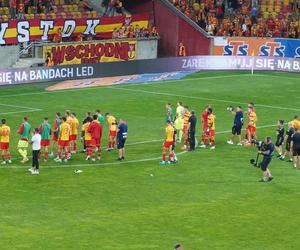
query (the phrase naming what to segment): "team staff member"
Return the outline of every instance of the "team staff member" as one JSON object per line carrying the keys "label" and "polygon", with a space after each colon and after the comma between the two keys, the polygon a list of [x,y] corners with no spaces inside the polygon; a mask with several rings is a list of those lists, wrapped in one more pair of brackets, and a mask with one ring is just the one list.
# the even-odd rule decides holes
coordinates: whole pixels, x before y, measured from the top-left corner
{"label": "team staff member", "polygon": [[48,118],[46,117],[40,127],[38,131],[41,136],[41,148],[39,156],[40,159],[41,150],[44,149],[44,162],[47,162],[48,158],[49,147],[50,145],[50,140],[52,132],[51,130],[51,126],[48,121]]}
{"label": "team staff member", "polygon": [[41,148],[41,136],[39,133],[39,129],[37,128],[35,128],[33,134],[33,136],[30,142],[31,145],[32,143],[32,168],[29,169],[29,171],[33,174],[39,174],[39,156]]}
{"label": "team staff member", "polygon": [[2,159],[2,163],[0,164],[6,164],[6,162],[11,163],[12,163],[10,153],[9,147],[10,137],[10,127],[6,125],[6,120],[4,119],[1,120],[0,135],[0,146]]}
{"label": "team staff member", "polygon": [[82,135],[81,140],[84,140],[84,143],[87,157],[86,160],[89,160],[92,154],[92,137],[89,131],[88,130],[89,126],[92,121],[92,118],[88,116],[87,117],[84,121],[83,125],[82,126]]}
{"label": "team staff member", "polygon": [[[88,128],[88,132],[90,133],[92,138],[91,143],[92,151],[96,154],[97,151],[98,153],[98,160],[102,159],[101,158],[101,147],[102,129],[102,124],[98,121],[98,117],[97,115],[93,115],[93,120],[90,124]],[[92,161],[96,161],[95,155],[93,153],[92,157]]]}
{"label": "team staff member", "polygon": [[22,123],[18,131],[18,133],[20,136],[20,138],[18,144],[18,151],[22,157],[21,163],[25,163],[29,161],[28,157],[27,159],[27,154],[28,142],[30,134],[31,126],[28,121],[28,117],[24,117],[22,121]]}
{"label": "team staff member", "polygon": [[51,150],[50,157],[53,157],[54,155],[54,149],[58,141],[59,131],[59,130],[61,123],[61,114],[62,113],[58,112],[57,111],[54,123],[54,127],[52,141],[52,145]]}
{"label": "team staff member", "polygon": [[[236,112],[232,111],[231,112],[234,116],[234,123],[232,129],[232,133],[231,138],[227,143],[232,145],[233,144],[234,144],[233,140],[234,140],[235,135],[237,135],[239,139],[239,143],[236,145],[242,146],[241,129],[242,131],[243,123],[243,113],[241,105],[236,108]],[[229,110],[230,112],[230,109]]]}
{"label": "team staff member", "polygon": [[293,156],[294,168],[296,168],[300,169],[300,135],[299,131],[295,130],[297,131],[293,134],[291,141],[291,148],[293,152]]}
{"label": "team staff member", "polygon": [[72,120],[72,124],[71,129],[72,129],[71,134],[71,141],[70,139],[71,145],[70,144],[71,149],[71,153],[74,154],[76,153],[77,147],[77,139],[79,124],[79,122],[76,116],[76,113],[72,112],[71,115]]}
{"label": "team staff member", "polygon": [[67,121],[66,117],[62,117],[62,122],[60,126],[58,139],[59,137],[58,146],[58,155],[56,159],[54,160],[57,162],[62,162],[62,154],[64,151],[65,157],[64,162],[67,162],[68,160],[69,153],[70,139],[71,128],[69,124],[65,121]]}
{"label": "team staff member", "polygon": [[285,133],[284,124],[284,120],[279,120],[277,125],[276,132],[277,137],[275,145],[275,150],[277,151],[278,155],[278,157],[281,157],[282,153],[282,145],[284,142],[284,131]]}
{"label": "team staff member", "polygon": [[265,147],[263,150],[258,152],[259,153],[263,155],[263,159],[261,163],[259,165],[261,169],[263,172],[263,176],[261,180],[259,181],[263,182],[267,182],[272,180],[273,178],[270,171],[268,167],[272,159],[273,153],[275,148],[273,143],[271,137],[266,137],[265,141],[264,142],[266,146]]}
{"label": "team staff member", "polygon": [[196,129],[197,119],[195,115],[195,112],[193,111],[191,111],[191,115],[189,119],[189,125],[188,129],[189,139],[189,151],[194,151],[195,149],[195,137]]}
{"label": "team staff member", "polygon": [[126,123],[125,119],[120,119],[120,120],[117,132],[117,147],[119,151],[119,155],[118,160],[120,161],[125,159],[125,143],[127,138],[128,128],[127,124]]}
{"label": "team staff member", "polygon": [[181,142],[182,138],[182,133],[183,135],[182,129],[183,131],[183,123],[184,111],[184,107],[182,106],[182,102],[177,102],[176,115],[175,121],[174,126],[175,124],[175,129],[177,130],[176,137],[176,141]]}
{"label": "team staff member", "polygon": [[[162,160],[160,163],[161,165],[170,164],[171,162],[172,156],[173,158],[172,151],[172,147],[174,143],[174,128],[169,120],[166,122],[165,135],[165,139],[163,145],[162,156]],[[168,161],[166,163],[166,152],[169,151],[168,157]]]}
{"label": "team staff member", "polygon": [[114,149],[115,145],[117,130],[117,125],[116,118],[113,116],[109,114],[111,113],[106,113],[105,116],[108,122],[109,132],[109,138],[108,147],[107,151],[110,151]]}
{"label": "team staff member", "polygon": [[[291,143],[292,137],[295,132],[295,128],[294,128],[292,123],[290,121],[288,124],[288,130],[286,131],[285,142],[286,146],[285,151],[279,158],[280,160],[284,160],[286,156],[290,155],[290,156],[292,155],[291,148]],[[292,162],[293,160],[294,159],[290,158],[289,162]]]}

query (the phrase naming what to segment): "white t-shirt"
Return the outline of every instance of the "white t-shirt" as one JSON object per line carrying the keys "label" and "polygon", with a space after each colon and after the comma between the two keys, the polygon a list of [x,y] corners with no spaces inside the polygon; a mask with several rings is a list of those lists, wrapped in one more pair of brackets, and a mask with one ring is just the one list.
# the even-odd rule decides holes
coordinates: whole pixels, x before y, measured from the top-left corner
{"label": "white t-shirt", "polygon": [[32,150],[40,150],[41,148],[41,135],[38,133],[37,133],[32,137],[31,142],[32,140]]}

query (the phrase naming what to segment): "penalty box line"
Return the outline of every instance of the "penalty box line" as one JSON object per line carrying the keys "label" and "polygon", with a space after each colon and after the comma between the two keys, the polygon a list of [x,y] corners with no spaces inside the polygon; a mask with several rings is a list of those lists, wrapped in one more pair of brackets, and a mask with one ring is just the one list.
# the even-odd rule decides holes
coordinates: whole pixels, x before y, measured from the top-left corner
{"label": "penalty box line", "polygon": [[33,107],[22,106],[9,104],[0,103],[0,109],[1,107],[1,106],[6,107],[10,107],[19,109],[23,109],[24,110],[12,111],[4,112],[0,112],[0,115],[18,114],[20,113],[35,112],[42,111],[42,109]]}
{"label": "penalty box line", "polygon": [[[157,160],[161,159],[161,155],[160,157],[146,158],[142,159],[132,160],[121,162],[114,162],[96,163],[82,164],[62,165],[55,165],[41,166],[42,169],[61,168],[83,167],[93,166],[91,167],[98,166],[117,165],[133,163],[137,163],[151,161]],[[127,146],[146,144],[157,142],[161,142],[164,140],[162,139],[156,139],[152,140],[144,141],[128,143]],[[13,166],[7,165],[5,166],[1,166],[0,169],[25,169],[29,167],[30,166]],[[277,124],[273,125],[268,125],[258,126],[257,129],[273,127],[277,126]],[[221,131],[215,133],[217,134],[222,134],[229,133],[232,131],[230,130],[225,130],[227,131]],[[187,152],[188,151],[185,151],[181,152],[175,154],[177,155],[181,155]],[[106,149],[108,147],[106,147],[102,149]]]}

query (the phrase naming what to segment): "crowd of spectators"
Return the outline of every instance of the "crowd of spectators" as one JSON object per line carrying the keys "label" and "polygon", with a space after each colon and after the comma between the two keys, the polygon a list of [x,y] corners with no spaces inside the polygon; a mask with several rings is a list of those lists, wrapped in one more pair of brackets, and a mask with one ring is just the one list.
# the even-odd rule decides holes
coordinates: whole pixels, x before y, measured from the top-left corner
{"label": "crowd of spectators", "polygon": [[[90,0],[0,0],[0,21],[6,21],[12,19],[24,19],[39,18],[43,19],[64,18],[92,18],[98,16]],[[123,0],[104,0],[101,7],[105,10],[104,16],[120,16],[129,14],[123,6]]]}
{"label": "crowd of spectators", "polygon": [[113,39],[132,38],[140,38],[157,37],[159,36],[157,30],[155,26],[151,26],[147,28],[142,28],[138,25],[137,24],[134,28],[133,24],[128,26],[123,26],[120,28],[119,29],[115,28],[113,32],[112,37]]}
{"label": "crowd of spectators", "polygon": [[210,35],[215,36],[229,36],[252,37],[273,37],[296,38],[300,38],[300,0],[277,0],[273,1],[269,0],[256,1],[246,0],[230,0],[226,1],[222,0],[169,0],[174,4],[176,8],[194,21]]}

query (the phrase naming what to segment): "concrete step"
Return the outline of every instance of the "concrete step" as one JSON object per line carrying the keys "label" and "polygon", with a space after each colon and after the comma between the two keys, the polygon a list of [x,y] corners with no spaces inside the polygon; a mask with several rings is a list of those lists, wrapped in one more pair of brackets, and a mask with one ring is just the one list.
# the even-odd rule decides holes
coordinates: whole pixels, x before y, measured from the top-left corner
{"label": "concrete step", "polygon": [[43,59],[37,58],[20,58],[17,62],[12,65],[13,68],[28,68],[33,66],[37,66],[39,64],[43,64]]}

